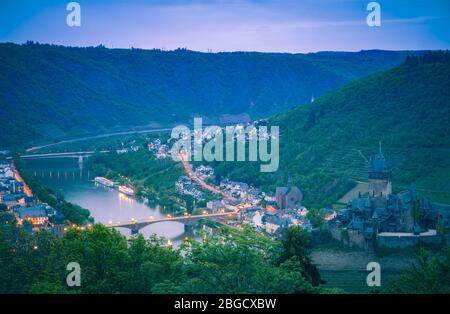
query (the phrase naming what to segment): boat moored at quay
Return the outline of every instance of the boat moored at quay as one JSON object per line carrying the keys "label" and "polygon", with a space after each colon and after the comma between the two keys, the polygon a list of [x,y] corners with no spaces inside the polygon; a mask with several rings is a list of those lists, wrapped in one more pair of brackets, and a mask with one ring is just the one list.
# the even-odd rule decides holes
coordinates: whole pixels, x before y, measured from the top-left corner
{"label": "boat moored at quay", "polygon": [[128,196],[133,196],[134,194],[134,190],[128,187],[123,185],[119,185],[118,188],[119,192],[120,192]]}
{"label": "boat moored at quay", "polygon": [[115,186],[114,182],[106,178],[102,177],[95,177],[94,182],[107,187],[113,188]]}

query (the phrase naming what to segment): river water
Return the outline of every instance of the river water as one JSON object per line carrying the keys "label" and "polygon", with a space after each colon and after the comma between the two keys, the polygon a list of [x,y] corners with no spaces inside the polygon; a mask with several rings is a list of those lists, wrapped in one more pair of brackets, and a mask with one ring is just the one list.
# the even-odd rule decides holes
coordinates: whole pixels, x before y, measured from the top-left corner
{"label": "river water", "polygon": [[[114,189],[110,189],[94,184],[93,181],[94,177],[82,164],[78,164],[78,160],[74,158],[50,158],[42,159],[26,160],[26,169],[33,174],[42,184],[62,193],[67,201],[74,203],[90,210],[92,216],[96,222],[106,223],[115,222],[113,223],[129,221],[133,218],[138,220],[143,219],[163,217],[159,207],[150,207],[147,205],[123,194]],[[153,234],[164,237],[171,240],[176,247],[185,237],[193,238],[198,238],[192,232],[186,233],[183,224],[178,222],[162,222],[148,226],[140,230],[140,231],[146,238]],[[131,231],[126,228],[117,228],[125,236],[131,235]]]}

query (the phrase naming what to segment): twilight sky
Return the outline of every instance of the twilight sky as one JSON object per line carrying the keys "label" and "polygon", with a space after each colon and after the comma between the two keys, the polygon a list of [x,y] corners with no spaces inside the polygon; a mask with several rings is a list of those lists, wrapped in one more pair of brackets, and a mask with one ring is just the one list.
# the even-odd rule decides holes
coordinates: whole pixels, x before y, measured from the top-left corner
{"label": "twilight sky", "polygon": [[74,46],[92,46],[103,44],[108,47],[124,47],[175,49],[181,47],[201,51],[253,51],[276,52],[309,52],[327,50],[341,50],[352,51],[364,49],[388,49],[392,50],[419,49],[450,49],[450,0],[380,0],[382,19],[382,27],[368,27],[366,21],[368,0],[170,0],[78,0],[81,6],[81,27],[68,27],[66,21],[68,0],[0,0],[0,42],[11,42],[22,43],[28,40]]}

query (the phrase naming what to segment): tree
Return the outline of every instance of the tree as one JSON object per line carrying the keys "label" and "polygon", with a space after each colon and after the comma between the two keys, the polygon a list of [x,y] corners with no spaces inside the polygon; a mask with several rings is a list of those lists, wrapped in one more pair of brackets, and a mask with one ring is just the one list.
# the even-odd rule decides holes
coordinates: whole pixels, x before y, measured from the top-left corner
{"label": "tree", "polygon": [[322,282],[318,268],[312,262],[310,255],[310,234],[298,226],[291,226],[284,233],[282,242],[283,248],[280,258],[280,264],[290,260],[299,262],[302,269],[302,273],[303,277],[317,287]]}
{"label": "tree", "polygon": [[187,212],[191,214],[193,214],[192,213],[194,209],[194,197],[191,195],[183,195],[182,198],[184,200]]}
{"label": "tree", "polygon": [[[294,253],[282,259],[280,254],[285,254],[282,243],[259,234],[247,226],[240,232],[225,227],[216,235],[206,238],[202,242],[192,241],[187,242],[179,249],[173,249],[165,246],[163,240],[154,236],[147,240],[142,236],[128,240],[117,231],[98,224],[85,230],[74,228],[69,229],[61,240],[46,232],[39,232],[33,236],[24,232],[15,225],[14,221],[4,218],[0,230],[0,293],[192,293],[317,293],[325,291],[313,285],[310,279],[305,277],[305,272],[310,274],[309,257],[303,249],[304,239],[300,235],[300,240],[291,245]],[[81,268],[81,287],[70,287],[66,286],[67,266],[71,262],[78,262]],[[298,239],[297,235],[291,239]]]}
{"label": "tree", "polygon": [[414,223],[414,224],[418,224],[420,221],[420,214],[421,216],[420,207],[420,202],[417,200],[413,202],[411,213]]}
{"label": "tree", "polygon": [[312,293],[321,291],[312,286],[302,275],[302,267],[299,262],[292,260],[277,264],[281,247],[279,242],[260,235],[246,226],[242,232],[237,232],[226,229],[222,229],[219,235],[206,239],[203,243],[191,242],[186,246],[187,252],[183,265],[183,274],[175,281],[166,281],[156,286],[153,292],[175,293],[173,292],[195,293]]}
{"label": "tree", "polygon": [[323,224],[325,222],[324,217],[325,219],[325,214],[322,210],[318,209],[310,209],[308,212],[306,217],[310,220],[312,225],[315,227],[320,228]]}
{"label": "tree", "polygon": [[442,222],[442,219],[440,214],[438,214],[436,220],[436,230],[437,234],[441,235],[442,237],[445,233],[445,228]]}
{"label": "tree", "polygon": [[397,276],[389,282],[384,292],[391,293],[412,293],[425,294],[450,293],[450,251],[447,247],[442,255],[436,253],[434,257],[430,257],[430,253],[423,249],[422,248],[418,255],[415,263],[411,265],[409,269],[402,274]]}
{"label": "tree", "polygon": [[341,229],[341,232],[340,237],[343,244],[349,245],[350,243],[350,239],[349,234],[347,229]]}

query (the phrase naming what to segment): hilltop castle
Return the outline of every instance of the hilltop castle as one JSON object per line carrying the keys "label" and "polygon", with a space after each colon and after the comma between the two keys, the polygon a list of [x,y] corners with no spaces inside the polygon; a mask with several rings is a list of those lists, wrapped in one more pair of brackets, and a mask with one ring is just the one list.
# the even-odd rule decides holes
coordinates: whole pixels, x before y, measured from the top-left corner
{"label": "hilltop castle", "polygon": [[337,216],[332,222],[332,233],[335,238],[342,240],[344,234],[349,245],[353,245],[366,248],[375,239],[379,245],[394,247],[404,247],[414,245],[420,242],[437,244],[441,242],[441,237],[438,233],[450,227],[450,205],[432,203],[429,199],[418,196],[414,189],[405,190],[397,194],[393,194],[391,181],[392,167],[389,161],[384,157],[380,146],[378,154],[368,162],[369,170],[368,182],[369,186],[367,195],[360,195],[348,203],[346,208],[340,210]]}
{"label": "hilltop castle", "polygon": [[387,197],[392,194],[392,182],[391,184],[392,167],[389,161],[387,161],[382,152],[380,142],[379,151],[375,158],[369,161],[369,181],[368,179],[369,187],[369,195],[373,197]]}

